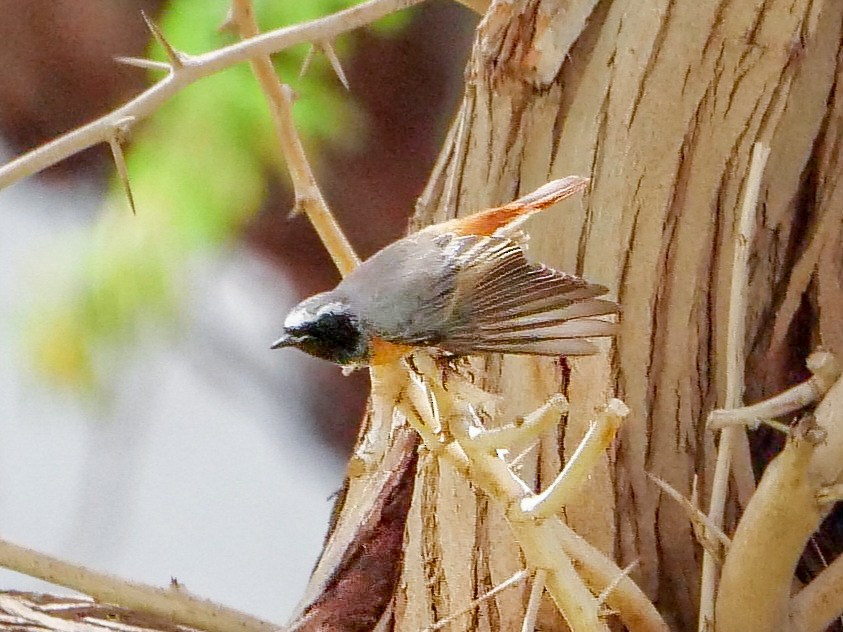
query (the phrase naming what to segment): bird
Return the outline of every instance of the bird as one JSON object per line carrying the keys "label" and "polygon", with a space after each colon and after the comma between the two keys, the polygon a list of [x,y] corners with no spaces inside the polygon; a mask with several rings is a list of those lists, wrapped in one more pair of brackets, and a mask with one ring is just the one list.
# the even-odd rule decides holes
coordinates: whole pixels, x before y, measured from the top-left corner
{"label": "bird", "polygon": [[428,226],[389,244],[356,267],[334,289],[306,298],[291,310],[283,322],[283,335],[270,346],[274,349],[292,347],[351,369],[387,364],[403,358],[419,348],[436,348],[450,357],[491,353],[549,356],[593,355],[598,349],[588,338],[615,335],[616,323],[600,317],[619,312],[618,304],[602,297],[608,288],[528,260],[525,255],[525,236],[521,227],[527,218],[588,187],[589,179],[571,175],[548,183],[506,205]]}

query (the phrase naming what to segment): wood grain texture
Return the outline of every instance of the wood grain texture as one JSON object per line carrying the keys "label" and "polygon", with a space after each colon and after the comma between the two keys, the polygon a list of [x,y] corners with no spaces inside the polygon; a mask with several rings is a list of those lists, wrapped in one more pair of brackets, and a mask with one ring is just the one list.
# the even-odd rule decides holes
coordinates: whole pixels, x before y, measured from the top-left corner
{"label": "wood grain texture", "polygon": [[[779,312],[784,332],[808,287],[830,305],[813,325],[827,344],[840,345],[840,202],[830,202],[841,190],[833,185],[839,165],[839,117],[829,111],[841,38],[841,4],[834,2],[664,0],[649,3],[532,1],[494,3],[481,24],[467,72],[466,94],[435,172],[418,206],[417,226],[509,200],[550,179],[575,174],[593,177],[590,193],[530,221],[532,258],[609,286],[623,304],[623,314],[616,356],[569,360],[573,370],[562,380],[551,361],[507,359],[492,363],[489,378],[511,406],[535,407],[548,392],[527,394],[519,375],[542,374],[547,389],[565,389],[572,404],[566,431],[541,447],[567,457],[597,405],[615,392],[633,409],[615,453],[583,505],[568,509],[570,523],[597,546],[611,546],[621,566],[638,559],[633,575],[681,629],[693,629],[701,554],[682,509],[655,489],[644,474],[649,471],[689,496],[695,471],[699,473],[702,499],[706,503],[715,442],[703,425],[706,412],[722,401],[725,379],[724,344],[733,230],[754,141],[764,141],[773,148],[761,191],[761,223],[752,256],[748,344],[763,357],[771,341],[767,331]],[[732,516],[745,503],[754,486],[746,443],[735,457]],[[812,212],[808,244],[792,242],[805,228],[805,213]],[[817,193],[820,205],[808,212],[803,197]],[[547,483],[550,471],[536,476]]]}

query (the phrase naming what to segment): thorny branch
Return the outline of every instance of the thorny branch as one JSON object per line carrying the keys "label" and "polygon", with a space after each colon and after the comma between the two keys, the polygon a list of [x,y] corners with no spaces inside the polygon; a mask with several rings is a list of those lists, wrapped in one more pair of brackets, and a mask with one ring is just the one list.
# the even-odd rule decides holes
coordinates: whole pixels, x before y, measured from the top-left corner
{"label": "thorny branch", "polygon": [[840,569],[835,565],[791,600],[794,569],[809,537],[818,527],[830,506],[821,499],[825,489],[840,480],[843,440],[840,436],[841,369],[835,357],[823,351],[810,355],[808,363],[812,378],[770,399],[749,406],[741,407],[744,331],[749,248],[752,242],[759,188],[769,148],[757,142],[753,150],[738,227],[735,233],[734,257],[728,319],[727,362],[727,385],[724,409],[713,411],[709,417],[709,427],[723,429],[719,443],[709,515],[708,542],[722,522],[733,444],[745,426],[753,426],[821,401],[815,416],[806,416],[791,431],[785,448],[769,465],[743,513],[723,561],[719,586],[714,554],[705,549],[702,575],[699,631],[737,632],[751,628],[758,632],[788,629],[797,632],[818,632],[843,610],[843,601],[830,590],[830,581],[839,581]]}
{"label": "thorny branch", "polygon": [[841,368],[835,357],[831,353],[824,351],[816,351],[809,356],[806,363],[812,375],[809,379],[772,397],[752,405],[743,407],[718,409],[711,412],[708,418],[708,426],[713,429],[725,428],[730,425],[744,425],[754,427],[760,423],[774,418],[792,414],[821,400],[841,374]]}
{"label": "thorny branch", "polygon": [[[250,64],[268,101],[277,139],[285,157],[285,162],[293,183],[296,202],[295,208],[306,214],[342,275],[346,277],[359,263],[359,259],[333,216],[322,195],[306,156],[293,119],[291,89],[278,80],[269,55],[262,55],[251,59]],[[251,0],[233,0],[231,20],[243,38],[254,38],[260,34],[255,19]]]}
{"label": "thorny branch", "polygon": [[552,397],[544,404],[535,411],[526,416],[519,422],[497,428],[488,429],[477,427],[471,427],[471,439],[478,448],[485,448],[491,451],[498,449],[505,449],[510,453],[517,453],[526,447],[538,437],[558,423],[559,416],[568,412],[568,403],[564,396],[558,395]]}
{"label": "thorny branch", "polygon": [[124,105],[93,121],[18,157],[0,168],[0,189],[45,169],[93,145],[110,141],[116,128],[128,121],[136,122],[150,115],[172,96],[198,80],[250,59],[268,55],[301,43],[335,39],[339,35],[367,25],[394,12],[421,3],[423,0],[368,0],[361,4],[325,17],[301,24],[280,28],[201,55],[189,56],[172,49],[178,64],[171,60],[166,77]]}
{"label": "thorny branch", "polygon": [[[595,596],[617,581],[617,586],[605,597],[613,610],[617,611],[628,629],[634,631],[667,631],[666,624],[645,594],[613,562],[573,533],[558,517],[559,506],[550,507],[556,495],[543,498],[542,514],[548,516],[540,520],[523,506],[524,500],[537,497],[499,455],[489,450],[489,442],[481,438],[486,430],[480,429],[469,404],[477,395],[469,381],[457,374],[450,375],[446,385],[439,380],[438,370],[429,356],[418,352],[414,357],[414,369],[410,370],[397,394],[397,406],[409,423],[421,433],[428,448],[438,457],[446,460],[504,508],[506,517],[532,571],[544,569],[544,585],[573,630],[583,631],[608,629],[600,618],[601,601]],[[608,415],[623,416],[626,407],[616,400],[609,406]],[[466,395],[462,395],[462,384],[469,386]],[[585,444],[590,445],[596,441],[592,438]],[[551,486],[561,487],[556,480]],[[396,365],[394,371],[405,370]],[[564,470],[559,476],[566,477]]]}
{"label": "thorny branch", "polygon": [[819,632],[824,626],[795,627],[799,620],[818,621],[808,614],[816,608],[819,618],[839,615],[843,610],[843,593],[839,589],[831,596],[827,583],[840,570],[821,575],[795,598],[791,598],[793,577],[799,559],[808,540],[820,525],[831,507],[819,498],[826,486],[840,482],[843,468],[843,380],[838,379],[812,413],[806,416],[792,429],[785,448],[768,465],[739,522],[723,565],[715,613],[718,632],[738,632],[750,628],[757,632],[788,630],[795,632]]}

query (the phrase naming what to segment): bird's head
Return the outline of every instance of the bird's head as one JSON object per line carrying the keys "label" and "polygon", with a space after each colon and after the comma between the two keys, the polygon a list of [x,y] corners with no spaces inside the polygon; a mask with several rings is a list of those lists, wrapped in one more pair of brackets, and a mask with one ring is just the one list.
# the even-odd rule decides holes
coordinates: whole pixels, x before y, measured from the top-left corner
{"label": "bird's head", "polygon": [[341,365],[365,365],[368,355],[368,344],[366,338],[360,328],[359,320],[351,311],[346,303],[327,293],[314,296],[302,302],[291,311],[284,322],[284,334],[272,345],[272,349],[294,346],[314,356],[332,361]]}

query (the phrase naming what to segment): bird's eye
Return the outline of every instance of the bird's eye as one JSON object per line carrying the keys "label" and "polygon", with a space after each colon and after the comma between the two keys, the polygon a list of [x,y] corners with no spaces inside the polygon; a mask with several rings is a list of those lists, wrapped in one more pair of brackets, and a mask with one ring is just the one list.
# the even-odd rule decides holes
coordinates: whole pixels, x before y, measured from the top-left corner
{"label": "bird's eye", "polygon": [[342,364],[347,364],[364,361],[367,351],[367,346],[356,321],[349,313],[325,312],[299,331],[304,335],[300,346],[310,354]]}
{"label": "bird's eye", "polygon": [[316,334],[322,340],[338,347],[345,347],[355,344],[360,335],[356,324],[350,316],[346,314],[329,313],[321,315],[315,324]]}

